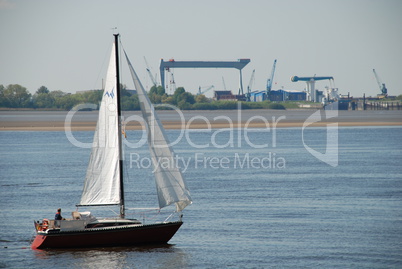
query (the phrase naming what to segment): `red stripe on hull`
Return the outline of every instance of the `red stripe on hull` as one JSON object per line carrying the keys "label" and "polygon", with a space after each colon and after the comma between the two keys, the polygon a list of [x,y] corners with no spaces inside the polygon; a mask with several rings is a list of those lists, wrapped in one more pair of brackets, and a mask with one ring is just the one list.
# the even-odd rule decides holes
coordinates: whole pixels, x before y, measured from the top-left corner
{"label": "red stripe on hull", "polygon": [[59,232],[44,234],[37,234],[31,246],[32,249],[59,248],[77,248],[94,247],[117,246],[124,246],[167,243],[173,236],[183,223],[179,221],[179,222],[162,223],[158,224],[143,225],[131,227],[126,226],[121,228],[117,227],[100,229],[96,229],[77,231]]}

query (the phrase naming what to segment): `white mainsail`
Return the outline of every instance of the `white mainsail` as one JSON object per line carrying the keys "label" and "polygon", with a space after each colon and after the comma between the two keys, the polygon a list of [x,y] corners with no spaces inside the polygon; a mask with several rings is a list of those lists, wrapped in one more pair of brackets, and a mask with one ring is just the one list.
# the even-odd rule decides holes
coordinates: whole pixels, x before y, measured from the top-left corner
{"label": "white mainsail", "polygon": [[[174,152],[170,147],[162,125],[155,111],[154,107],[149,100],[148,96],[130,62],[126,53],[125,54],[133,80],[135,88],[137,92],[141,109],[146,125],[148,136],[148,143],[155,170],[154,175],[155,175],[157,192],[159,203],[159,207],[162,208],[175,203],[177,211],[182,211],[187,205],[191,204],[191,200],[190,193],[187,187],[184,179],[178,167],[177,160],[174,156]],[[161,165],[157,165],[159,160],[169,160],[170,164],[167,168]]]}
{"label": "white mainsail", "polygon": [[114,205],[120,203],[120,183],[119,154],[118,131],[118,120],[116,88],[117,79],[116,72],[115,43],[113,44],[112,53],[110,58],[102,100],[99,111],[99,115],[94,137],[90,159],[88,166],[84,187],[79,206],[94,205]]}

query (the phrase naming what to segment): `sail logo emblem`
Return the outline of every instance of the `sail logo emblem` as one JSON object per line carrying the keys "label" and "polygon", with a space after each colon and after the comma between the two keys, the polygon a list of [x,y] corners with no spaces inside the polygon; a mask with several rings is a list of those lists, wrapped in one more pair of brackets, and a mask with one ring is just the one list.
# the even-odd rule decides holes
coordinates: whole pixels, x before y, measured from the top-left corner
{"label": "sail logo emblem", "polygon": [[112,98],[113,99],[115,95],[114,92],[114,87],[110,93],[107,91],[106,91],[105,95],[107,95],[107,96]]}

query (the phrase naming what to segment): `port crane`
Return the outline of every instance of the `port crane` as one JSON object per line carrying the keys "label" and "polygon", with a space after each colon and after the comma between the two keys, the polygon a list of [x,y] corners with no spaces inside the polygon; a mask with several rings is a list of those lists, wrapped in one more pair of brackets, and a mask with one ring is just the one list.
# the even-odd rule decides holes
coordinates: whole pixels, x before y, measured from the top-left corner
{"label": "port crane", "polygon": [[276,67],[276,63],[277,61],[275,58],[271,72],[271,74],[269,78],[267,80],[266,91],[267,99],[271,98],[270,97],[270,95],[272,87],[273,80]]}
{"label": "port crane", "polygon": [[199,89],[199,92],[196,94],[199,95],[204,94],[210,90],[214,88],[214,85],[210,85],[212,86],[208,86],[206,89],[202,90],[201,91],[202,87],[200,85]]}
{"label": "port crane", "polygon": [[252,72],[252,73],[249,83],[247,87],[247,91],[246,100],[249,101],[250,101],[251,91],[253,85],[255,80],[255,68]]}
{"label": "port crane", "polygon": [[146,64],[146,68],[147,72],[148,73],[151,80],[153,84],[153,86],[157,86],[157,81],[153,75],[152,74],[150,70],[149,64],[148,63],[144,55],[144,60]]}
{"label": "port crane", "polygon": [[334,78],[332,76],[328,76],[316,77],[315,75],[312,77],[304,77],[292,76],[291,79],[292,82],[303,81],[305,81],[307,86],[308,101],[316,102],[319,101],[315,90],[315,81],[326,80],[332,80],[333,82]]}
{"label": "port crane", "polygon": [[383,84],[379,77],[374,68],[373,71],[373,72],[375,76],[377,82],[380,90],[381,92],[382,93],[377,95],[380,96],[386,97],[387,95],[387,89],[384,82]]}
{"label": "port crane", "polygon": [[226,91],[227,90],[224,78],[222,75],[222,81],[224,90]]}

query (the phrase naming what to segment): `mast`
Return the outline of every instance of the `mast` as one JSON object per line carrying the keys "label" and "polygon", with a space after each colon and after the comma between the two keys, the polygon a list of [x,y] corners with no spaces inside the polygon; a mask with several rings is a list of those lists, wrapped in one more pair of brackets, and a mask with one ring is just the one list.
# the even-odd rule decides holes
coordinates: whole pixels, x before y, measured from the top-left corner
{"label": "mast", "polygon": [[123,169],[123,155],[122,157],[123,152],[122,148],[121,127],[121,115],[120,92],[120,85],[119,62],[119,55],[118,40],[119,34],[114,34],[115,42],[115,48],[116,70],[116,93],[117,99],[118,127],[118,131],[117,129],[118,135],[119,156],[120,188],[120,218],[124,218],[125,216],[124,190]]}

